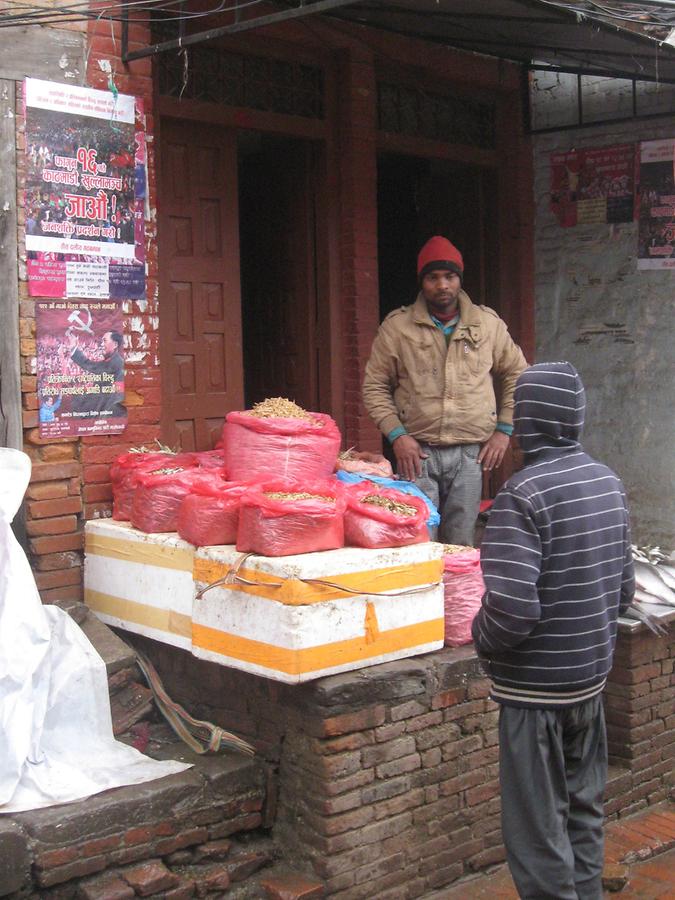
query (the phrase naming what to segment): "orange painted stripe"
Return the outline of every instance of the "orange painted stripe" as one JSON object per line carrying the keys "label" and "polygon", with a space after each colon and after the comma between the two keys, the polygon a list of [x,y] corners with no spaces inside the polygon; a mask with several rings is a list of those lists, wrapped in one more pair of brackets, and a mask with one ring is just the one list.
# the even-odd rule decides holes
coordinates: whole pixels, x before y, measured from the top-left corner
{"label": "orange painted stripe", "polygon": [[[321,576],[322,580],[328,581],[365,594],[373,594],[412,587],[437,584],[441,580],[443,564],[442,559],[421,562],[388,567],[389,568]],[[241,584],[221,585],[225,589],[231,589],[277,601],[286,605],[305,605],[352,596],[349,592],[330,587],[304,582],[297,578],[285,578],[255,569],[243,568],[238,572],[242,577],[251,581],[261,581],[281,585],[277,588],[264,585],[245,585]],[[196,557],[194,561],[193,576],[194,580],[201,583],[210,584],[223,578],[231,571],[231,565],[214,560]]]}
{"label": "orange painted stripe", "polygon": [[122,621],[138,624],[187,638],[191,637],[192,622],[189,615],[179,613],[175,611],[159,608],[99,592],[85,587],[84,596],[84,603],[93,610],[116,618]]}
{"label": "orange painted stripe", "polygon": [[116,559],[126,562],[130,562],[188,572],[192,572],[194,549],[183,547],[174,547],[169,545],[144,541],[135,541],[121,538],[85,533],[85,553],[90,556],[95,555]]}
{"label": "orange painted stripe", "polygon": [[302,649],[289,649],[223,632],[193,622],[192,631],[193,646],[227,657],[293,675],[309,673],[356,661],[360,661],[405,649],[442,641],[444,637],[444,620],[439,618],[377,633],[370,644],[366,635],[337,642]]}

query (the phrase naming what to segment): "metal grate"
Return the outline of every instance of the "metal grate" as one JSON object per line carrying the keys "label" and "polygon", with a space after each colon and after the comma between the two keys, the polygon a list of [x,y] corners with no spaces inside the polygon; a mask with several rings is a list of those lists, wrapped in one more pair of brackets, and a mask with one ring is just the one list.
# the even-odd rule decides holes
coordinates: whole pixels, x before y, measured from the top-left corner
{"label": "metal grate", "polygon": [[160,95],[177,97],[317,119],[324,118],[324,82],[322,69],[303,64],[276,59],[238,54],[216,48],[196,46],[182,51],[160,54],[157,59]]}
{"label": "metal grate", "polygon": [[378,87],[378,126],[380,130],[399,134],[412,135],[445,142],[491,149],[495,147],[495,110],[493,104],[460,97],[431,93],[421,89],[403,85],[379,82]]}

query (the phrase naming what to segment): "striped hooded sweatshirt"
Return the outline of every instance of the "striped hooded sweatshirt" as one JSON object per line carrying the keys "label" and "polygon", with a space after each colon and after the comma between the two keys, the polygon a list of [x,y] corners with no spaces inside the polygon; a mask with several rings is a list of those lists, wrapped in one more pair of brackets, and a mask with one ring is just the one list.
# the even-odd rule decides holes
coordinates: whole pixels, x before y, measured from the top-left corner
{"label": "striped hooded sweatshirt", "polygon": [[601,692],[612,663],[618,615],[628,607],[635,591],[626,496],[618,476],[585,453],[579,442],[584,418],[585,394],[581,379],[571,363],[561,362],[533,365],[520,375],[515,390],[514,430],[525,456],[525,467],[509,479],[495,499],[481,547],[481,563],[487,589],[472,628],[477,651],[487,662],[493,682],[491,696],[496,702],[519,707],[556,708],[579,703]]}

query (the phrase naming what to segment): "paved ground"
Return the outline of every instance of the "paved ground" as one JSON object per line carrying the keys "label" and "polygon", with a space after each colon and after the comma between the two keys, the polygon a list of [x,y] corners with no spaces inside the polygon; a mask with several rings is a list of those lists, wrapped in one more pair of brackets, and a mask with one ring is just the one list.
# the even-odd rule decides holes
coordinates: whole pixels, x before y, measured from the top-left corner
{"label": "paved ground", "polygon": [[[609,823],[606,829],[606,853],[605,876],[614,878],[620,891],[605,892],[605,897],[623,900],[675,900],[675,803],[663,803],[629,818]],[[511,900],[518,900],[518,895],[506,867],[502,866],[492,872],[464,880],[451,888],[437,892],[427,900]]]}

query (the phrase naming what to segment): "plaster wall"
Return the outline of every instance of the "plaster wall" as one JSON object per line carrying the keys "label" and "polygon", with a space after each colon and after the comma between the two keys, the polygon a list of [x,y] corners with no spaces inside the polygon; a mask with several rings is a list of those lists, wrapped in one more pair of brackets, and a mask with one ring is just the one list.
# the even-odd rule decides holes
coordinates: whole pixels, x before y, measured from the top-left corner
{"label": "plaster wall", "polygon": [[[673,336],[675,321],[675,271],[637,271],[637,222],[612,225],[582,225],[563,229],[550,209],[550,154],[557,151],[675,137],[675,120],[654,118],[539,135],[533,141],[536,218],[535,235],[536,361],[567,359],[577,367],[588,391],[584,445],[588,452],[614,469],[624,481],[629,498],[634,542],[675,548],[675,444]],[[548,87],[545,102],[550,111],[555,88]],[[569,92],[562,83],[559,103],[569,102]],[[609,106],[616,105],[611,86],[606,81]],[[536,84],[533,93],[535,107],[538,100]]]}

